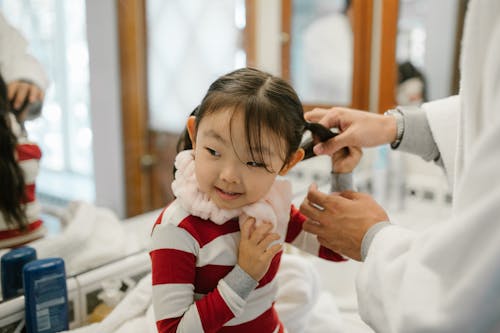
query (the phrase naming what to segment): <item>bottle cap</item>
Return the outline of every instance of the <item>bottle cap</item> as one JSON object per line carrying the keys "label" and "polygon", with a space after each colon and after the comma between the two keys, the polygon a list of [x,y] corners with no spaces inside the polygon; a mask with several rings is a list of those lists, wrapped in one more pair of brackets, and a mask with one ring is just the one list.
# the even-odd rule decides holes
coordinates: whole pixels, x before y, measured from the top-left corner
{"label": "bottle cap", "polygon": [[23,294],[23,281],[22,276],[23,266],[28,263],[37,259],[36,251],[33,247],[24,246],[12,250],[8,252],[1,257],[1,280],[3,299],[6,300]]}

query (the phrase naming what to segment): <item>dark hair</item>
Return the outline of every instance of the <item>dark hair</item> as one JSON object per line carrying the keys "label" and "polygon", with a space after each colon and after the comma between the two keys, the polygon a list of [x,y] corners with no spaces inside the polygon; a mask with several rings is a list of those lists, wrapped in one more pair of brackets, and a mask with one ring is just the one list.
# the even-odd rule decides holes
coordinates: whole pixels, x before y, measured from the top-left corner
{"label": "dark hair", "polygon": [[423,85],[423,89],[422,93],[423,101],[427,101],[426,79],[423,73],[409,61],[404,61],[398,65],[398,85],[408,80],[413,78],[417,78],[421,80]]}
{"label": "dark hair", "polygon": [[8,119],[10,111],[10,106],[7,96],[7,87],[2,77],[0,75],[0,210],[8,225],[14,225],[23,230],[27,224],[26,214],[22,204],[25,198],[25,185],[24,176],[15,155],[17,143],[17,139],[11,129],[10,120]]}
{"label": "dark hair", "polygon": [[346,15],[348,11],[352,4],[352,0],[345,0],[344,6],[342,12],[342,13]]}
{"label": "dark hair", "polygon": [[[306,123],[304,119],[302,105],[294,89],[284,80],[259,70],[251,68],[241,68],[220,77],[211,84],[201,103],[192,113],[196,118],[195,124],[197,128],[204,117],[209,114],[222,109],[231,109],[235,112],[244,112],[246,140],[250,143],[252,158],[257,157],[263,160],[264,156],[262,150],[263,143],[261,133],[265,130],[270,130],[280,138],[283,138],[287,146],[282,149],[286,152],[284,164],[287,164],[293,153],[299,148],[303,134],[306,128]],[[178,151],[193,148],[186,130],[178,143]]]}

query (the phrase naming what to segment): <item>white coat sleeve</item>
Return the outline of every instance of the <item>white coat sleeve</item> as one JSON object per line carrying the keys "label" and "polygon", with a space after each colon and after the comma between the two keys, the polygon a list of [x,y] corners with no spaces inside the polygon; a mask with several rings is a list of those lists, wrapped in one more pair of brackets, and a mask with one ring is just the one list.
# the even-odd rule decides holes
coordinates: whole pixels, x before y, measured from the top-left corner
{"label": "white coat sleeve", "polygon": [[[496,332],[500,331],[500,181],[500,115],[497,111],[484,125],[483,130],[468,155],[456,187],[453,216],[449,219],[436,224],[422,232],[415,232],[393,225],[381,229],[374,237],[365,260],[356,281],[360,313],[363,319],[378,332],[430,333],[435,332]],[[491,95],[488,106],[494,110],[500,111],[500,83],[497,79],[496,93]]]}
{"label": "white coat sleeve", "polygon": [[422,108],[426,115],[433,138],[440,152],[446,174],[448,178],[449,184],[453,184],[455,173],[455,155],[458,142],[458,124],[459,120],[460,96],[456,95],[451,97],[446,98],[423,104]]}
{"label": "white coat sleeve", "polygon": [[38,60],[28,53],[28,44],[25,38],[12,26],[8,23],[2,13],[0,13],[0,72],[6,83],[20,79],[31,81],[43,90],[47,88],[49,83],[45,72]]}

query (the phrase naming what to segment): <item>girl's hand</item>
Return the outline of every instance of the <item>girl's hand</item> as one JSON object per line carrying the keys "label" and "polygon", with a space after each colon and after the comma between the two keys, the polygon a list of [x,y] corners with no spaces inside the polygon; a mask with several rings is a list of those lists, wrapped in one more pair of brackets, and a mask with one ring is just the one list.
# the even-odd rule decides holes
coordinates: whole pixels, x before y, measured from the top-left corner
{"label": "girl's hand", "polygon": [[351,173],[358,164],[362,156],[362,152],[361,148],[352,146],[350,147],[345,147],[341,150],[337,151],[331,156],[332,164],[332,171],[336,173]]}
{"label": "girl's hand", "polygon": [[270,233],[272,227],[272,223],[265,223],[255,228],[255,218],[249,218],[242,224],[241,231],[241,238],[239,247],[238,264],[241,268],[255,280],[258,281],[263,277],[269,268],[271,261],[274,257],[282,248],[282,244],[276,244],[270,247],[268,246],[273,242],[280,239],[280,236],[276,233]]}

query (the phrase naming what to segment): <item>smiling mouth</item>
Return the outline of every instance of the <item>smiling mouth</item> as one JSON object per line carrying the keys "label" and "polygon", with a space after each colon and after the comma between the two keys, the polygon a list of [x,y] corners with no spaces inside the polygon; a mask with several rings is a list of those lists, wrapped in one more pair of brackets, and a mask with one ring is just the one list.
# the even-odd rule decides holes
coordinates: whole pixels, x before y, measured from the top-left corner
{"label": "smiling mouth", "polygon": [[239,198],[242,194],[243,193],[232,192],[228,192],[221,189],[217,187],[215,187],[216,191],[221,198],[225,200],[233,200]]}

